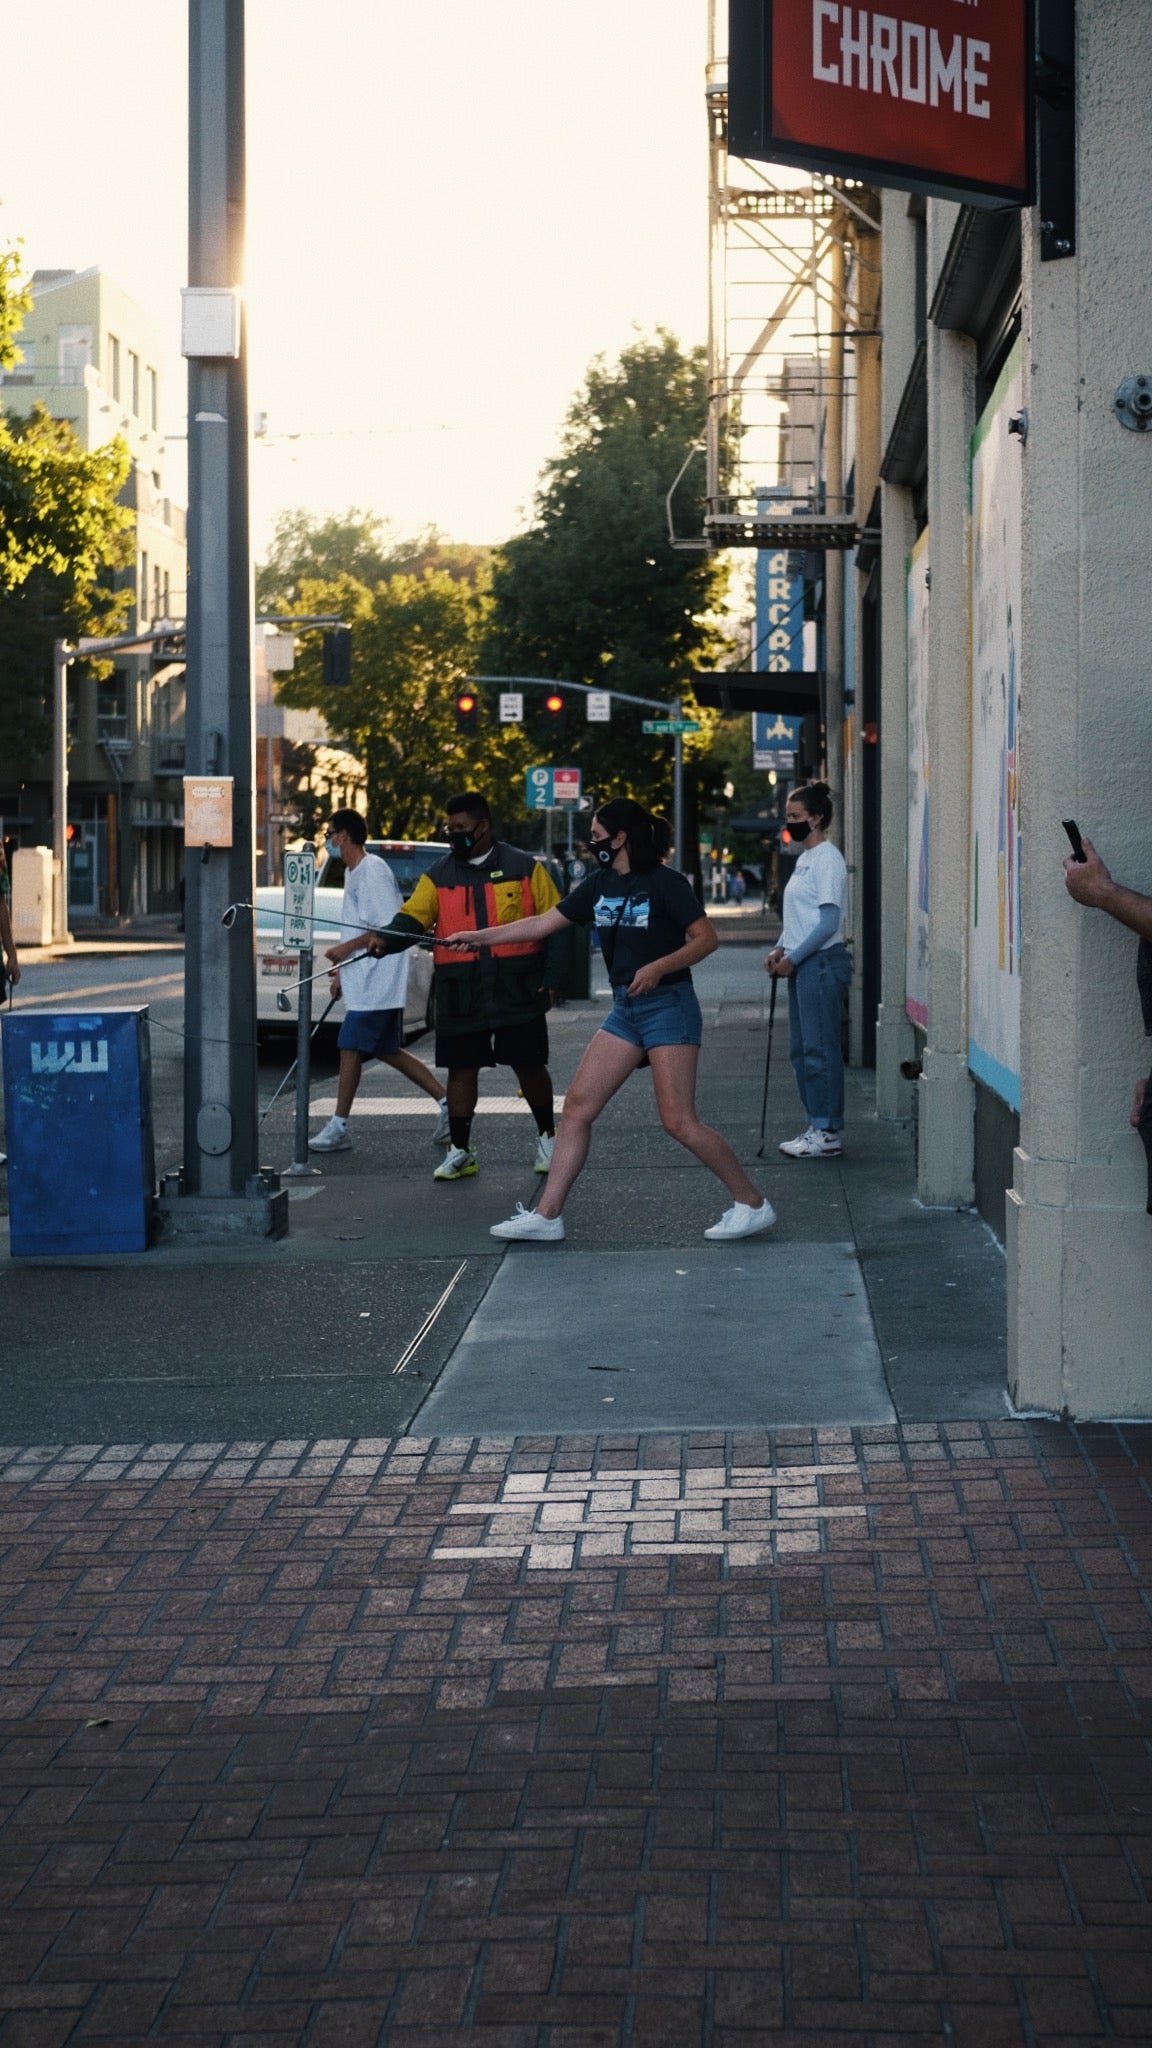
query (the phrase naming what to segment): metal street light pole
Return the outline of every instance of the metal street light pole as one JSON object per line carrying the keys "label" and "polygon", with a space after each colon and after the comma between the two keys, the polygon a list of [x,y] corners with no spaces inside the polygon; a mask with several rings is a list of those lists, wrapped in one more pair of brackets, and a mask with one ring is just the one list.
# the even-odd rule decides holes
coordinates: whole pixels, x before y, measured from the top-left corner
{"label": "metal street light pole", "polygon": [[161,1208],[165,1234],[279,1234],[286,1226],[286,1198],[258,1174],[255,963],[251,930],[225,928],[221,919],[229,903],[254,901],[254,717],[252,663],[253,586],[249,539],[247,365],[240,287],[244,257],[245,209],[244,0],[189,0],[189,286],[184,296],[184,353],[188,361],[188,446],[189,452],[186,807],[207,778],[227,778],[231,785],[231,842],[186,851],[185,1058],[183,1169],[178,1184],[164,1183]]}

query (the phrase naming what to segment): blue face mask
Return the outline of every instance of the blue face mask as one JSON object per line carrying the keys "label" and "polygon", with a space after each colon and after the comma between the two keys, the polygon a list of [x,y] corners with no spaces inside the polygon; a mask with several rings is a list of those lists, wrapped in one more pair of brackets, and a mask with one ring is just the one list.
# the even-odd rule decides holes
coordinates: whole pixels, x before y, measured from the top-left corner
{"label": "blue face mask", "polygon": [[329,836],[325,842],[327,852],[334,858],[341,858],[341,848],[339,843]]}

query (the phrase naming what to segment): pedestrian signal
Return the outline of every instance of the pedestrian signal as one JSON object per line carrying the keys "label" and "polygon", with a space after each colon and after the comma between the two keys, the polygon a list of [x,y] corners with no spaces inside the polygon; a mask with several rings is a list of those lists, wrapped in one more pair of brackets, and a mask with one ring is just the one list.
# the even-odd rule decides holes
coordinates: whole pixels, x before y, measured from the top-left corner
{"label": "pedestrian signal", "polygon": [[461,733],[476,733],[478,725],[478,700],[476,694],[469,690],[461,690],[456,696],[456,730]]}

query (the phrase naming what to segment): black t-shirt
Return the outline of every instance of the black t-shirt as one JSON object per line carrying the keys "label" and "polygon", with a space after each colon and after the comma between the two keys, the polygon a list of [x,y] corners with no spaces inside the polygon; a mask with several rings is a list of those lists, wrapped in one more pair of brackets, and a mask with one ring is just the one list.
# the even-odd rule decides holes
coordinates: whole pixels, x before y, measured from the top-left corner
{"label": "black t-shirt", "polygon": [[[595,925],[600,934],[603,953],[612,985],[628,986],[639,968],[682,948],[688,928],[706,914],[686,878],[677,872],[658,865],[647,872],[622,875],[613,870],[599,872],[587,878],[556,906],[565,917],[578,925]],[[691,980],[690,969],[682,968],[662,977],[661,986]]]}

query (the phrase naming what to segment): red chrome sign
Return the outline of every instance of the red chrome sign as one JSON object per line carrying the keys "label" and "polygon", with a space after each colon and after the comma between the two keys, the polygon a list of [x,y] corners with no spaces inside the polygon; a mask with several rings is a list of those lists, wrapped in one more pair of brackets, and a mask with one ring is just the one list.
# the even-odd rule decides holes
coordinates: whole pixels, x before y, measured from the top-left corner
{"label": "red chrome sign", "polygon": [[1032,199],[1032,0],[888,0],[879,8],[833,0],[766,0],[763,52],[766,66],[766,155],[809,168],[835,171],[1029,205]]}

